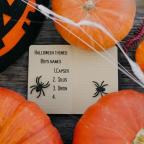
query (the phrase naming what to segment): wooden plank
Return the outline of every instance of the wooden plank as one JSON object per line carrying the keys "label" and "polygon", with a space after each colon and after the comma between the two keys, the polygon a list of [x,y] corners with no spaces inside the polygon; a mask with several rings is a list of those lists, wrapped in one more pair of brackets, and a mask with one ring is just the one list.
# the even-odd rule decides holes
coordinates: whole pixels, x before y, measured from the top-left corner
{"label": "wooden plank", "polygon": [[136,0],[137,4],[137,11],[140,13],[144,13],[144,1],[142,0]]}

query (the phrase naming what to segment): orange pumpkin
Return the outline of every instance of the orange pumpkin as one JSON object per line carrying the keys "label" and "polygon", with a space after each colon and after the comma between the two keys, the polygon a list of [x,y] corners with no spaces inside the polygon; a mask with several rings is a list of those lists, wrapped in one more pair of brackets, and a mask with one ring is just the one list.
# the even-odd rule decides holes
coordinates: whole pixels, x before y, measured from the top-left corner
{"label": "orange pumpkin", "polygon": [[144,42],[143,40],[137,49],[136,52],[136,61],[140,66],[143,71],[144,71]]}
{"label": "orange pumpkin", "polygon": [[[52,0],[52,9],[57,13],[68,18],[72,19],[73,21],[78,22],[84,19],[100,23],[102,25],[110,31],[116,39],[120,41],[121,40],[127,35],[132,27],[133,24],[136,11],[136,4],[135,0]],[[114,41],[103,32],[99,29],[95,28],[96,27],[83,26],[83,29],[106,49],[111,47],[115,45]],[[58,31],[63,37],[66,41],[75,46],[84,48],[85,49],[89,49],[89,47],[81,42],[81,41],[64,29],[64,28],[57,24],[55,24]],[[92,46],[96,48],[97,50],[101,50],[99,46],[86,35],[78,28],[68,24],[62,23],[63,25]]]}
{"label": "orange pumpkin", "polygon": [[122,91],[113,93],[101,98],[98,102],[89,108],[81,119],[76,127],[74,135],[74,139],[73,144],[144,144],[144,112],[144,94],[139,93],[132,90],[126,90]]}
{"label": "orange pumpkin", "polygon": [[62,142],[60,136],[58,132],[51,123],[50,119],[47,116],[36,104],[27,101],[19,94],[10,90],[4,88],[0,88],[0,139],[0,143],[3,144],[62,144]]}

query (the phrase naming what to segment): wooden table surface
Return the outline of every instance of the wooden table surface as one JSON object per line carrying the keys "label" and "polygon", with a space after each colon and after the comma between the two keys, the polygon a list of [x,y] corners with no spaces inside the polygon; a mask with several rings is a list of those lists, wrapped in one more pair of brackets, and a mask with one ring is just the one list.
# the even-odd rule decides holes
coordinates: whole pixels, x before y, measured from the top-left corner
{"label": "wooden table surface", "polygon": [[[0,86],[8,87],[9,88],[17,91],[21,93],[26,96],[27,94],[27,89],[28,69],[28,52],[26,52],[19,60],[9,67],[5,71],[0,74]],[[50,116],[54,124],[59,130],[64,140],[65,144],[71,144],[72,138],[73,129],[74,129],[76,123],[80,117],[81,116],[75,115],[52,115]],[[34,44],[66,44],[66,43],[60,36],[56,31],[51,21],[47,20],[48,21],[45,21],[41,30],[41,31]],[[126,77],[120,73],[119,74],[119,89],[124,89],[135,88],[136,90],[143,91],[144,93],[144,90]],[[142,20],[144,12],[144,0],[137,0],[137,6],[138,4],[137,13],[137,17],[135,23],[135,25],[137,25],[142,22]],[[129,66],[125,60],[123,60],[123,56],[120,52],[119,54],[119,59],[122,64],[127,68],[130,69]],[[134,57],[134,50],[132,50],[128,53],[133,57]]]}

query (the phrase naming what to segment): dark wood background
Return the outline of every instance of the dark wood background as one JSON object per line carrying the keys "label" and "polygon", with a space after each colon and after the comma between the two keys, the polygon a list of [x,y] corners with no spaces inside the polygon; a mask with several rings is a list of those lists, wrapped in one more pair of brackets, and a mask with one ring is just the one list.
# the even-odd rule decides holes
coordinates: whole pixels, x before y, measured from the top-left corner
{"label": "dark wood background", "polygon": [[[5,70],[5,71],[0,74],[0,86],[7,87],[21,93],[26,97],[27,93],[27,89],[28,69],[28,52],[26,52],[19,60]],[[73,130],[77,121],[79,120],[80,116],[76,115],[52,115],[50,116],[54,124],[59,130],[62,136],[65,143],[66,144],[71,144],[72,142],[72,136]],[[46,20],[43,25],[43,26],[39,35],[34,43],[35,44],[66,44],[66,43],[56,31],[52,23],[52,21]],[[143,91],[144,93],[144,90],[125,76],[123,74],[119,73],[119,89],[135,89],[139,91]],[[142,21],[144,13],[144,0],[137,0],[137,6],[138,4],[137,12],[137,16],[135,22],[135,26],[133,27],[137,27]],[[128,63],[124,60],[123,56],[119,51],[119,60],[129,71],[130,69]],[[129,51],[129,55],[134,59],[135,50],[133,49]],[[133,30],[130,34],[131,35],[133,34]]]}

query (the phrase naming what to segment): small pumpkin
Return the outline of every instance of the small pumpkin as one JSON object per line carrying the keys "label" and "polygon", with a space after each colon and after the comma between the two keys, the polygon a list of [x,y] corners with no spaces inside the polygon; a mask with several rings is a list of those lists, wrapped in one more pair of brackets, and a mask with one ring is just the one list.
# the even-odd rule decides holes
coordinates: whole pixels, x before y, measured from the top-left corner
{"label": "small pumpkin", "polygon": [[[52,0],[52,9],[57,13],[74,21],[74,22],[78,22],[85,19],[91,21],[96,22],[100,24],[109,30],[118,41],[122,40],[129,32],[133,25],[135,15],[136,11],[136,4],[135,0]],[[115,45],[114,41],[112,39],[99,29],[94,27],[87,26],[83,26],[83,29],[92,37],[106,49],[111,47]],[[66,41],[75,46],[84,48],[85,49],[89,49],[89,47],[83,43],[78,39],[59,25],[55,24],[58,31]],[[98,50],[101,50],[101,48],[85,34],[78,28],[68,24],[62,23],[66,28],[70,30],[76,35],[80,37],[85,41]]]}
{"label": "small pumpkin", "polygon": [[144,42],[143,40],[137,49],[136,51],[136,55],[135,58],[136,56],[136,61],[144,72]]}
{"label": "small pumpkin", "polygon": [[90,107],[88,109],[78,123],[75,130],[74,135],[74,139],[73,144],[144,144],[144,94],[131,90],[124,90],[122,91],[113,93],[106,95],[107,96],[101,98],[97,103]]}
{"label": "small pumpkin", "polygon": [[50,120],[44,112],[35,104],[31,102],[26,101],[21,95],[13,91],[4,88],[0,88],[0,139],[0,143],[3,144],[62,144],[62,141],[58,132],[54,127],[51,122]]}

